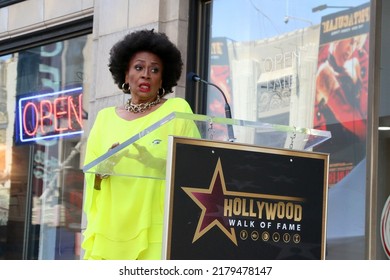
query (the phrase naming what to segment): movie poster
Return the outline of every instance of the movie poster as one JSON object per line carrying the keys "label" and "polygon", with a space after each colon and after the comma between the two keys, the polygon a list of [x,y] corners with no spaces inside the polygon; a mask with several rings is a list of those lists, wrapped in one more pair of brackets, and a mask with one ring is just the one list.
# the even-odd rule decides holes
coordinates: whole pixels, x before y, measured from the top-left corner
{"label": "movie poster", "polygon": [[[231,111],[233,111],[232,89],[231,80],[231,75],[227,43],[227,38],[221,37],[212,38],[210,57],[210,74],[209,81],[219,87],[225,96],[229,104]],[[225,113],[225,101],[221,92],[214,87],[208,87],[207,115],[222,117],[227,117]],[[222,133],[219,135],[214,135],[214,139],[226,140],[227,129],[223,125],[216,130]]]}
{"label": "movie poster", "polygon": [[316,147],[315,151],[331,153],[330,162],[329,185],[334,185],[342,179],[360,162],[364,159],[366,150],[368,81],[370,6],[369,3],[360,6],[322,17],[321,23],[320,39],[317,70],[315,84],[316,91],[315,100],[314,128],[331,131],[332,135],[331,139]]}

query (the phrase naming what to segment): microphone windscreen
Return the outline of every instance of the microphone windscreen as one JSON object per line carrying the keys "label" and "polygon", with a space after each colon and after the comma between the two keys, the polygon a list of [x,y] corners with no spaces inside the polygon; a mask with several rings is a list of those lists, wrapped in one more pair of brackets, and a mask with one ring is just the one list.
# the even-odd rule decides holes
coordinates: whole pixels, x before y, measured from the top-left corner
{"label": "microphone windscreen", "polygon": [[193,72],[189,72],[187,75],[187,81],[193,81],[198,82],[200,79],[200,77],[196,74]]}

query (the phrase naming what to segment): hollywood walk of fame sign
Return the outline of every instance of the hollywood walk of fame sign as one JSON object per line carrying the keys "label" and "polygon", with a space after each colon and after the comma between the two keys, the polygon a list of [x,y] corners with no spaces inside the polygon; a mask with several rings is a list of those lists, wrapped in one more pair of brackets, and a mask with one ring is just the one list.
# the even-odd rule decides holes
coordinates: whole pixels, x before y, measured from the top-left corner
{"label": "hollywood walk of fame sign", "polygon": [[169,259],[325,259],[325,247],[328,163],[329,159],[327,154],[285,149],[268,148],[235,143],[175,137],[171,137],[170,150],[168,157],[167,186],[163,257]]}

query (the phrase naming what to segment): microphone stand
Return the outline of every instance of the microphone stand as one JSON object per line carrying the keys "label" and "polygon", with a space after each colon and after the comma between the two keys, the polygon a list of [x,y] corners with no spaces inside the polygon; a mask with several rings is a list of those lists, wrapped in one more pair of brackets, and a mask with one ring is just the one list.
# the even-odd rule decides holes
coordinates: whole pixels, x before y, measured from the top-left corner
{"label": "microphone stand", "polygon": [[[231,119],[232,119],[231,110],[230,106],[226,97],[226,96],[221,88],[215,84],[202,79],[196,74],[194,73],[189,73],[189,75],[193,81],[198,82],[200,82],[199,81],[211,86],[215,87],[222,95],[224,99],[225,103],[225,117]],[[235,140],[235,138],[233,128],[231,124],[227,124],[228,140],[230,142],[234,142]]]}

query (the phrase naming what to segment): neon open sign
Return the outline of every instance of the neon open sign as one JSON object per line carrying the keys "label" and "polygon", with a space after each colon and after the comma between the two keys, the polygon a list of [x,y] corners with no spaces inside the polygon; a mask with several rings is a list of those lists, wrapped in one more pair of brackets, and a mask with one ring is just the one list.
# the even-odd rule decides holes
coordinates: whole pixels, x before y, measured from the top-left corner
{"label": "neon open sign", "polygon": [[17,104],[18,120],[18,137],[17,142],[28,142],[65,136],[69,136],[83,133],[83,121],[82,117],[83,113],[82,106],[82,87],[57,92],[38,95],[32,95],[23,97],[19,99]]}

